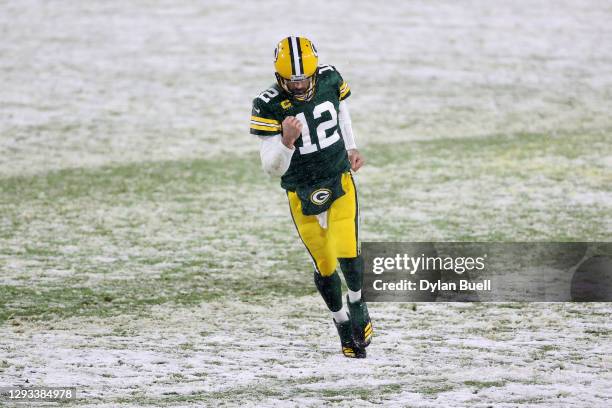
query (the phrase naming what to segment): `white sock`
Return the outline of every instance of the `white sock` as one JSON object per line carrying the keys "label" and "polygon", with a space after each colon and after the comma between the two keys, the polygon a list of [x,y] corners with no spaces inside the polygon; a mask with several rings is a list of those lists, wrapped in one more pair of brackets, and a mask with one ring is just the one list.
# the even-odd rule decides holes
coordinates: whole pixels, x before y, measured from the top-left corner
{"label": "white sock", "polygon": [[336,312],[332,312],[333,317],[336,323],[340,323],[349,320],[345,305],[340,310]]}
{"label": "white sock", "polygon": [[361,298],[361,290],[355,291],[351,291],[349,288],[348,293],[349,301],[352,303],[354,303],[360,300]]}

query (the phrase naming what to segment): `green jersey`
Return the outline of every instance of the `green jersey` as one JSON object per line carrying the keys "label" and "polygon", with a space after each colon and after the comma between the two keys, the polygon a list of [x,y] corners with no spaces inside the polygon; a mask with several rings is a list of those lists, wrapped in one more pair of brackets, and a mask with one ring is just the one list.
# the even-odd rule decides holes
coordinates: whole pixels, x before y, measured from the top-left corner
{"label": "green jersey", "polygon": [[287,116],[295,116],[302,124],[302,132],[295,144],[296,150],[293,154],[289,168],[281,178],[281,186],[286,190],[295,191],[298,186],[307,186],[338,175],[351,169],[338,121],[339,102],[350,96],[350,88],[333,66],[325,65],[318,67],[314,96],[308,101],[302,102],[294,100],[281,88],[276,83],[253,100],[250,133],[260,136],[274,136],[282,133],[281,124]]}

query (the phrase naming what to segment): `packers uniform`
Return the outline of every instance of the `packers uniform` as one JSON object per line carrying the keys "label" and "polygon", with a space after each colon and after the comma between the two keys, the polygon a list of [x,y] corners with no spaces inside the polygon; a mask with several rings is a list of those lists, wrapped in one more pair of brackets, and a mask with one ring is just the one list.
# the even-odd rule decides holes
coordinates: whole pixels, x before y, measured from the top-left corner
{"label": "packers uniform", "polygon": [[[276,83],[253,99],[250,133],[263,137],[281,134],[281,123],[287,116],[295,116],[302,124],[302,133],[295,143],[296,151],[293,155],[288,170],[281,176],[281,185],[287,192],[292,216],[298,231],[318,271],[324,276],[330,275],[335,271],[338,258],[352,258],[358,256],[358,205],[356,191],[344,142],[338,121],[339,103],[351,95],[351,90],[338,71],[331,64],[317,67],[316,82],[312,98],[307,101],[295,101]],[[332,203],[327,215],[328,228],[323,228],[314,214],[305,214],[303,210],[304,203],[298,196],[299,190],[333,178],[341,174],[340,184],[344,193]],[[318,199],[315,189],[312,200]],[[323,191],[319,195],[325,196],[327,191]]]}
{"label": "packers uniform", "polygon": [[[312,259],[315,268],[314,277],[315,284],[332,314],[341,342],[341,350],[345,357],[364,358],[373,333],[366,303],[361,297],[363,261],[360,255],[357,193],[346,148],[355,149],[346,100],[352,92],[335,67],[328,65],[319,65],[315,47],[308,39],[301,37],[287,37],[279,42],[275,51],[275,67],[277,82],[253,99],[250,132],[262,139],[260,152],[264,169],[271,174],[281,175],[281,186],[286,190],[291,214],[298,233]],[[289,116],[301,122],[301,133],[292,146],[284,145],[282,123]],[[339,261],[348,289],[347,300],[348,312],[343,306],[341,280],[335,270]],[[292,123],[288,135],[294,135],[296,123]],[[355,157],[360,158],[358,151]]]}

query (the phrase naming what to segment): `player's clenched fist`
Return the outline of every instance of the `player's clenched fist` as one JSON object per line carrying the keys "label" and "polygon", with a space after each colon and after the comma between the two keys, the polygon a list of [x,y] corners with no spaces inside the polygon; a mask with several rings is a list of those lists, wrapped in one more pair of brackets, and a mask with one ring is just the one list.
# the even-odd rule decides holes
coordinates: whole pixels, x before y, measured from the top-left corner
{"label": "player's clenched fist", "polygon": [[351,149],[347,151],[347,152],[351,167],[352,170],[356,172],[357,171],[362,167],[365,162],[365,159],[357,149]]}
{"label": "player's clenched fist", "polygon": [[288,116],[283,120],[282,125],[282,141],[284,145],[290,148],[292,147],[299,136],[300,136],[302,128],[302,123],[297,119],[293,116]]}

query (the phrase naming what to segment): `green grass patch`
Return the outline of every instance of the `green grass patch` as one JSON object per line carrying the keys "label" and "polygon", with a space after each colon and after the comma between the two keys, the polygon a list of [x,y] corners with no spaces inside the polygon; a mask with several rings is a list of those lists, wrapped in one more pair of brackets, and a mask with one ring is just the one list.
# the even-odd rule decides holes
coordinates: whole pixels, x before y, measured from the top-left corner
{"label": "green grass patch", "polygon": [[464,384],[470,387],[474,387],[480,390],[481,389],[489,388],[494,387],[502,387],[507,383],[504,381],[485,381],[467,380],[469,381],[464,381]]}
{"label": "green grass patch", "polygon": [[144,313],[152,306],[168,303],[185,306],[195,305],[226,296],[240,300],[254,300],[278,296],[301,296],[313,294],[315,290],[308,282],[282,279],[276,280],[269,279],[259,280],[248,285],[238,277],[216,277],[205,279],[201,276],[195,278],[187,274],[175,274],[172,278],[165,276],[161,278],[148,280],[145,286],[138,280],[130,280],[110,281],[90,287],[38,287],[6,285],[0,286],[0,324],[11,317],[35,320],[53,317],[88,316],[108,317],[123,314],[135,314]]}
{"label": "green grass patch", "polygon": [[439,384],[437,385],[433,385],[421,388],[417,390],[419,392],[426,395],[436,395],[445,392],[449,391],[455,388],[453,385],[449,384]]}
{"label": "green grass patch", "polygon": [[[0,287],[0,323],[11,316],[41,319],[51,316],[107,316],[126,313],[145,313],[151,306],[169,303],[188,306],[225,297],[247,300],[269,297],[314,295],[310,263],[288,215],[286,199],[276,180],[263,176],[257,154],[246,157],[228,155],[212,159],[136,163],[85,169],[68,169],[44,174],[0,179],[0,255],[5,262],[0,267],[8,282]],[[594,195],[612,189],[612,177],[605,166],[581,158],[603,153],[610,135],[568,135],[519,134],[472,138],[371,145],[363,150],[371,166],[364,168],[360,184],[363,239],[388,240],[592,240],[610,236],[601,220],[612,217],[609,205],[566,204],[566,196],[577,188]],[[513,304],[503,304],[499,307],[521,308]],[[503,196],[501,204],[490,200]]]}

